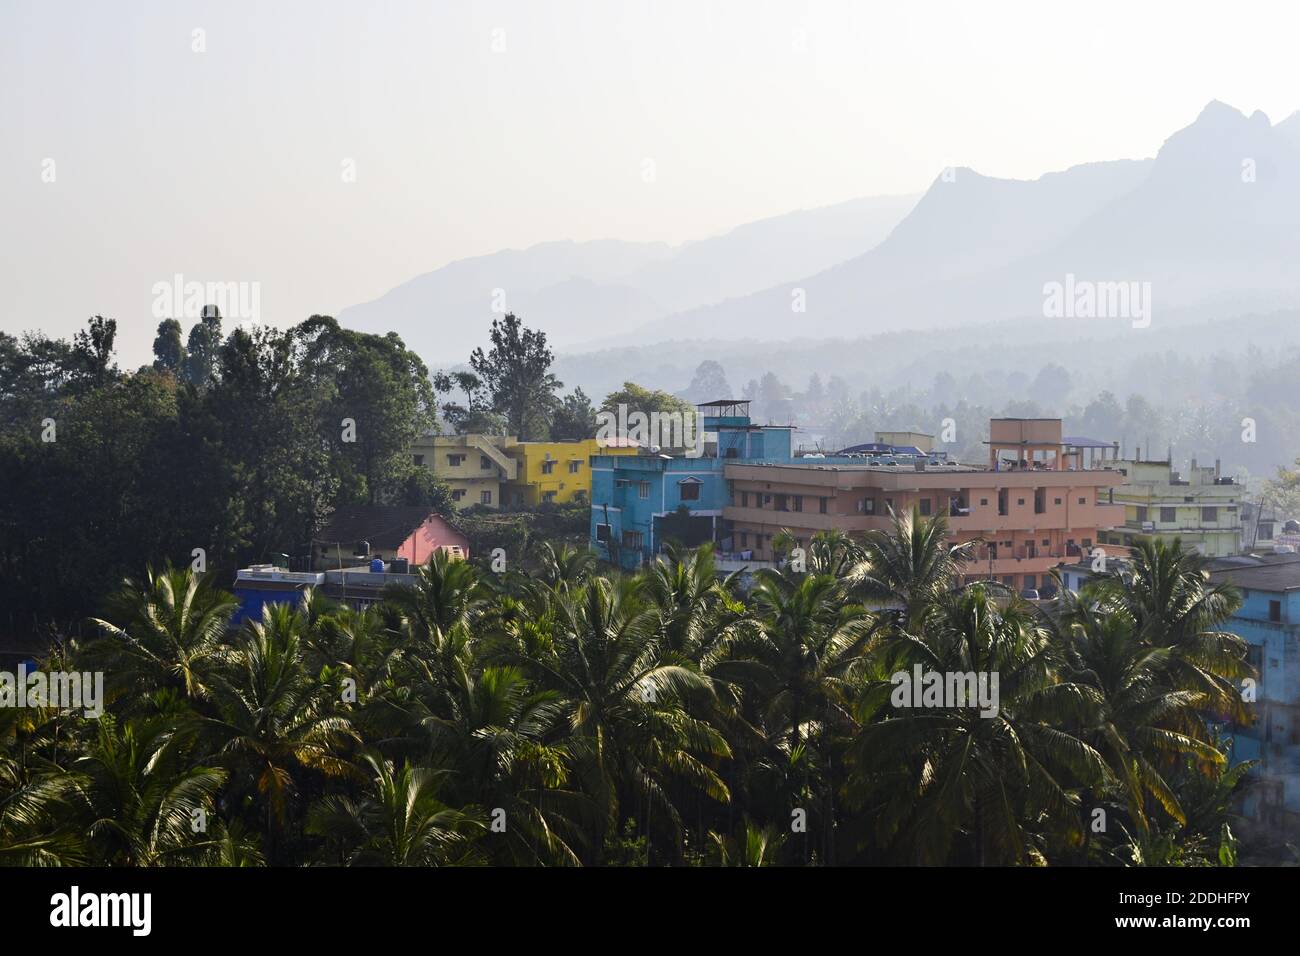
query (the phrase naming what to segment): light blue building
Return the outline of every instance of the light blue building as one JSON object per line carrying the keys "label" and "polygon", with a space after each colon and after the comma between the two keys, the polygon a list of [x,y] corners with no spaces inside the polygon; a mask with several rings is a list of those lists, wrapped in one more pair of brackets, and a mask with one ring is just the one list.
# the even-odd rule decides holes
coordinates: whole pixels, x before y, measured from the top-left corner
{"label": "light blue building", "polygon": [[606,560],[632,570],[654,559],[666,537],[691,545],[717,540],[723,512],[729,496],[723,469],[727,462],[750,461],[788,462],[792,456],[791,426],[754,425],[749,416],[749,402],[725,400],[698,405],[704,435],[703,455],[695,458],[646,452],[636,455],[596,455],[591,458],[592,483],[590,539],[593,548]]}
{"label": "light blue building", "polygon": [[1208,564],[1212,583],[1230,583],[1242,591],[1243,605],[1225,627],[1249,642],[1250,661],[1259,674],[1256,689],[1256,723],[1250,727],[1230,728],[1234,738],[1232,763],[1258,759],[1260,765],[1254,775],[1259,784],[1247,795],[1242,814],[1279,839],[1294,840],[1300,833],[1300,554],[1273,554],[1216,559]]}

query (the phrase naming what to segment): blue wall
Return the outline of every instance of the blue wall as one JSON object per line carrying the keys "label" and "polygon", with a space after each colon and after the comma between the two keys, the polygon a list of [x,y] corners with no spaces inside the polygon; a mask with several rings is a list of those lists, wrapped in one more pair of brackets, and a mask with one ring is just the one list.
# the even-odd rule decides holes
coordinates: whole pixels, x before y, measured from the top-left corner
{"label": "blue wall", "polygon": [[[1259,718],[1253,727],[1235,730],[1232,763],[1258,759],[1262,763],[1254,775],[1281,790],[1282,803],[1287,811],[1300,814],[1300,744],[1293,742],[1300,739],[1300,590],[1278,591],[1242,588],[1243,605],[1224,627],[1249,642],[1252,649],[1251,660],[1258,670],[1256,712]],[[1257,791],[1246,799],[1244,810],[1249,818],[1257,815],[1260,796]],[[1270,602],[1278,602],[1280,621],[1270,621]]]}
{"label": "blue wall", "polygon": [[[621,567],[633,569],[652,560],[661,546],[654,529],[655,518],[669,515],[684,505],[693,514],[721,522],[722,510],[729,502],[724,474],[725,463],[743,460],[789,461],[792,435],[789,428],[749,429],[745,419],[705,419],[704,430],[718,433],[718,457],[664,458],[656,456],[598,455],[591,457],[592,479],[590,544],[604,560],[610,560],[610,549],[598,537],[598,526],[608,523],[610,539],[615,543]],[[683,499],[682,487],[698,482],[698,499]],[[624,532],[640,533],[639,546],[624,543]]]}

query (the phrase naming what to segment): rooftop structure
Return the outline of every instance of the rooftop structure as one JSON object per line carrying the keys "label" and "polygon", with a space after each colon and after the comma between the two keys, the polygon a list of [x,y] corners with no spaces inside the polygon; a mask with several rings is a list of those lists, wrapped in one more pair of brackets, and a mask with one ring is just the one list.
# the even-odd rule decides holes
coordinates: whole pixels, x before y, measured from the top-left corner
{"label": "rooftop structure", "polygon": [[372,506],[356,505],[339,508],[317,536],[313,547],[315,567],[319,571],[336,569],[365,560],[388,557],[403,560],[412,565],[424,564],[435,551],[446,551],[454,557],[469,557],[469,540],[446,520],[425,506]]}

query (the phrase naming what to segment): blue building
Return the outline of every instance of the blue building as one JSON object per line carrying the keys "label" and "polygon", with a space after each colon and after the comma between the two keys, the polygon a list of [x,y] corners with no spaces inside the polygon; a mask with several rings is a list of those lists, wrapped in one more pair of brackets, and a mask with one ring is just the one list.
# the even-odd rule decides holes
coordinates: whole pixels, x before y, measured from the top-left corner
{"label": "blue building", "polygon": [[1225,627],[1248,642],[1250,661],[1259,674],[1256,687],[1255,725],[1231,728],[1234,740],[1231,762],[1260,761],[1254,776],[1259,783],[1247,794],[1242,814],[1277,839],[1295,840],[1300,833],[1300,554],[1239,555],[1209,562],[1211,582],[1232,584],[1242,591],[1243,605]]}
{"label": "blue building", "polygon": [[653,560],[667,537],[691,545],[718,540],[723,509],[730,500],[723,469],[727,462],[791,461],[791,426],[756,425],[751,422],[748,401],[723,400],[698,405],[703,435],[703,455],[695,458],[647,452],[636,455],[596,455],[591,458],[592,483],[590,539],[593,548],[606,560],[631,570]]}

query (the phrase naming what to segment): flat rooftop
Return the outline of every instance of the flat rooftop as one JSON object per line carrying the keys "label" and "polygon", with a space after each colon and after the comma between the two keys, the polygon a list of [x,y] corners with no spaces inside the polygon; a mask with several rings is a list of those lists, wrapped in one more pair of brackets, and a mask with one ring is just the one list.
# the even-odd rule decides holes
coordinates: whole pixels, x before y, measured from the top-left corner
{"label": "flat rooftop", "polygon": [[1214,559],[1207,564],[1212,583],[1228,583],[1242,588],[1278,592],[1300,589],[1300,554],[1272,554],[1268,555],[1245,555]]}

